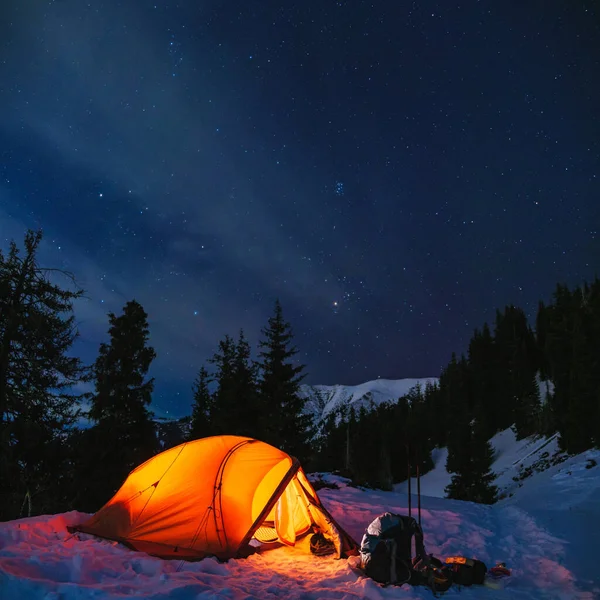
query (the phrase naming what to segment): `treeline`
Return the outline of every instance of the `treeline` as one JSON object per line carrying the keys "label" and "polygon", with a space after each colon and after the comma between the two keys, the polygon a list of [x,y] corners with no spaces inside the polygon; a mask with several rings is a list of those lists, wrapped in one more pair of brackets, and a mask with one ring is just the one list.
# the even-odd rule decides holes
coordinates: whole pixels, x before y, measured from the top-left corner
{"label": "treeline", "polygon": [[390,489],[392,484],[407,479],[409,459],[414,477],[417,463],[422,473],[432,466],[431,451],[436,447],[448,449],[447,468],[453,479],[446,490],[448,497],[487,503],[495,502],[497,494],[491,469],[493,453],[489,440],[495,434],[512,426],[518,439],[535,434],[548,435],[559,432],[561,449],[574,454],[600,444],[600,279],[570,290],[564,285],[557,286],[551,304],[539,304],[534,332],[522,309],[511,305],[497,311],[493,328],[486,324],[474,331],[465,356],[453,356],[440,375],[439,385],[416,388],[396,402],[357,411],[345,408],[329,415],[321,430],[318,469],[344,471],[357,483]]}
{"label": "treeline", "polygon": [[304,366],[295,362],[296,349],[292,346],[293,334],[289,323],[284,320],[281,304],[277,300],[273,315],[262,332],[263,337],[258,346],[258,361],[251,360],[251,347],[241,330],[237,342],[228,335],[218,344],[218,349],[209,362],[212,367],[212,373],[203,365],[193,386],[194,396],[190,438],[195,439],[211,435],[230,434],[252,437],[269,443],[300,459],[304,463],[309,463],[312,452],[310,443],[313,436],[312,417],[304,412],[305,399],[300,393],[300,385],[303,378]]}
{"label": "treeline", "polygon": [[[73,315],[73,305],[83,294],[70,274],[40,267],[37,256],[43,234],[31,231],[26,234],[23,251],[11,242],[7,255],[0,253],[0,521],[36,514],[61,512],[73,509],[94,512],[110,498],[131,470],[164,448],[157,439],[157,426],[150,408],[155,380],[147,376],[156,353],[149,343],[148,316],[137,300],[126,302],[121,315],[108,314],[108,340],[101,344],[94,364],[86,366],[70,352],[78,336]],[[291,327],[284,319],[281,305],[276,303],[274,314],[263,331],[257,362],[251,360],[250,346],[241,331],[237,342],[226,335],[211,361],[212,373],[202,366],[195,384],[190,439],[222,433],[252,436],[267,441],[300,458],[309,459],[312,419],[304,414],[304,399],[298,394],[304,367],[295,363]],[[94,392],[75,392],[93,387]],[[85,427],[78,422],[82,419],[89,421]]]}
{"label": "treeline", "polygon": [[[447,492],[451,497],[492,503],[496,495],[490,468],[493,453],[488,440],[494,433],[514,425],[518,437],[559,432],[563,450],[576,453],[600,443],[600,281],[571,290],[559,285],[549,306],[540,304],[534,332],[522,310],[512,305],[497,313],[493,329],[487,325],[474,332],[466,356],[454,357],[440,375],[439,385],[416,388],[396,402],[359,409],[343,407],[316,425],[305,412],[305,397],[299,392],[305,369],[296,359],[292,331],[279,302],[263,330],[254,361],[250,344],[241,330],[236,340],[226,335],[207,364],[200,367],[194,384],[188,439],[223,433],[257,437],[299,458],[307,469],[341,470],[359,484],[388,488],[419,468],[422,474],[432,467],[431,452],[435,447],[448,447],[447,469],[454,475]],[[150,410],[154,381],[147,374],[156,355],[150,344],[147,313],[135,299],[126,303],[120,315],[108,313],[108,335],[92,365],[85,365],[71,351],[78,336],[72,306],[84,294],[70,274],[40,267],[37,257],[42,234],[28,231],[21,251],[13,241],[0,260],[0,520],[71,510],[96,511],[118,488],[131,469],[164,448],[157,439],[157,425]],[[540,394],[539,378],[553,382],[552,394]],[[78,421],[84,417],[90,424],[83,429]],[[177,443],[176,434],[166,443]],[[93,392],[75,392],[92,387]]]}

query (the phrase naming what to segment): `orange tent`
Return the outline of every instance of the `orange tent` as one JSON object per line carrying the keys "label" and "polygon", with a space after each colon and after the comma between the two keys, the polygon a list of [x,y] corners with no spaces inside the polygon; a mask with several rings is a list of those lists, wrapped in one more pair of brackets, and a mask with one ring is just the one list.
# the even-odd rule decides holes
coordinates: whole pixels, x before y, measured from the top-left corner
{"label": "orange tent", "polygon": [[156,455],[132,471],[114,497],[89,520],[71,529],[122,542],[133,549],[164,558],[198,559],[211,555],[223,559],[244,555],[252,538],[262,542],[279,542],[293,546],[297,539],[315,526],[335,544],[338,557],[356,553],[357,544],[334,520],[324,507],[297,460],[271,445],[250,438],[224,435],[206,438],[182,444]]}

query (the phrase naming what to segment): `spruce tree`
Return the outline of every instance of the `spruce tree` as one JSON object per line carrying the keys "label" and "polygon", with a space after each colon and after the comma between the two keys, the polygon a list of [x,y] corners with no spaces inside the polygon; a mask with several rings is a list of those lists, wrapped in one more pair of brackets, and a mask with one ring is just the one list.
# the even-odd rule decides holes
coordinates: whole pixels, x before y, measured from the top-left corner
{"label": "spruce tree", "polygon": [[452,481],[446,489],[447,496],[451,498],[479,502],[491,503],[495,501],[497,491],[493,483],[494,476],[491,472],[493,457],[492,449],[487,437],[487,427],[483,427],[475,415],[477,408],[472,391],[468,363],[463,356],[459,362],[454,355],[450,364],[444,372],[439,385],[444,390],[453,407],[453,418],[448,424],[448,436],[447,440],[448,456],[446,466],[447,471],[452,474]]}
{"label": "spruce tree", "polygon": [[300,385],[303,378],[304,365],[293,363],[297,350],[292,346],[293,334],[290,324],[284,320],[281,304],[277,300],[273,316],[269,318],[268,324],[262,331],[264,337],[259,344],[259,363],[260,371],[259,390],[265,427],[264,431],[265,441],[270,443],[305,462],[310,454],[309,440],[311,435],[312,417],[304,413],[305,399],[300,393]]}
{"label": "spruce tree", "polygon": [[547,350],[548,328],[549,312],[544,302],[540,301],[538,304],[538,309],[536,317],[535,337],[537,345],[538,357],[538,361],[541,379],[544,381],[548,380],[550,376],[550,367],[548,361]]}
{"label": "spruce tree", "polygon": [[582,307],[575,311],[573,319],[572,346],[573,350],[570,373],[568,395],[568,405],[565,418],[559,425],[562,447],[572,453],[580,453],[592,447],[597,435],[596,429],[600,384],[598,371],[600,366],[598,355],[599,344],[597,340],[593,340],[591,335],[593,328],[590,313]]}
{"label": "spruce tree", "polygon": [[240,330],[236,345],[233,366],[233,381],[234,385],[233,392],[235,396],[237,408],[236,413],[236,425],[235,430],[237,434],[263,440],[264,414],[261,403],[262,399],[258,393],[257,372],[257,365],[252,361],[250,346],[242,330]]}
{"label": "spruce tree", "polygon": [[37,256],[42,238],[42,232],[27,231],[22,253],[12,241],[6,255],[0,254],[0,520],[24,516],[19,510],[26,496],[31,502],[32,512],[61,510],[63,466],[65,436],[77,417],[78,396],[74,394],[71,387],[84,379],[84,370],[79,359],[68,355],[77,336],[73,314],[73,303],[83,292],[71,284],[72,290],[62,288],[56,281],[59,275],[67,275],[73,285],[73,276],[56,270],[41,268]]}
{"label": "spruce tree", "polygon": [[213,375],[216,387],[213,397],[210,419],[213,435],[236,434],[236,426],[239,422],[239,417],[237,413],[239,409],[239,399],[236,392],[235,373],[236,349],[235,342],[231,336],[227,335],[219,342],[218,349],[209,361],[216,368]]}
{"label": "spruce tree", "polygon": [[475,420],[469,422],[463,421],[453,432],[448,448],[447,471],[452,474],[451,482],[446,488],[446,494],[448,498],[491,504],[497,500],[497,488],[493,483],[496,475],[490,470],[493,462],[493,451],[490,443]]}
{"label": "spruce tree", "polygon": [[469,345],[468,354],[468,365],[473,394],[474,411],[477,415],[483,432],[490,438],[498,431],[498,427],[504,420],[502,414],[505,410],[499,391],[503,385],[501,379],[504,373],[498,374],[497,367],[496,347],[488,324],[485,322],[481,331],[476,329]]}
{"label": "spruce tree", "polygon": [[319,433],[316,439],[317,455],[315,462],[315,467],[317,471],[332,471],[340,468],[343,460],[343,442],[339,437],[339,427],[336,421],[336,411],[330,411],[323,419],[320,425]]}
{"label": "spruce tree", "polygon": [[530,358],[523,342],[518,347],[517,354],[513,362],[512,373],[515,397],[514,416],[514,425],[517,439],[522,439],[538,432],[540,424],[541,400],[536,374],[530,364]]}
{"label": "spruce tree", "polygon": [[206,368],[202,366],[194,383],[193,388],[193,397],[194,397],[189,437],[190,441],[213,435],[211,417],[213,410],[213,397],[209,389],[209,385],[211,381],[209,374]]}
{"label": "spruce tree", "polygon": [[89,481],[81,490],[79,505],[86,510],[93,510],[107,500],[118,488],[131,470],[159,451],[156,432],[149,407],[155,380],[147,377],[150,366],[156,355],[154,349],[148,345],[149,329],[146,312],[136,300],[126,302],[121,316],[109,313],[109,342],[100,344],[99,354],[93,366],[95,388],[88,416],[96,424],[82,435],[80,442],[85,449],[79,465],[82,479]]}

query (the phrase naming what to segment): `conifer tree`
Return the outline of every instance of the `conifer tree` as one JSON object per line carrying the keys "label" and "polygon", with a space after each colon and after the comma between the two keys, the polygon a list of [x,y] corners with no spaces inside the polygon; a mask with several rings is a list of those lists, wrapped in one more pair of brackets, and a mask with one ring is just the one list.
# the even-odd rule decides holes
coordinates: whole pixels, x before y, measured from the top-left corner
{"label": "conifer tree", "polygon": [[448,447],[447,471],[452,474],[451,482],[445,490],[448,498],[491,504],[497,500],[497,488],[493,483],[495,475],[491,470],[493,459],[493,451],[490,443],[475,420],[468,422],[462,421],[454,431]]}
{"label": "conifer tree", "polygon": [[427,408],[427,424],[431,437],[431,445],[432,449],[436,447],[444,447],[446,443],[447,420],[452,414],[451,407],[444,405],[440,390],[439,383],[431,383],[427,382],[425,389],[425,400]]}
{"label": "conifer tree", "polygon": [[534,370],[530,366],[528,353],[523,341],[517,349],[517,354],[512,366],[513,388],[515,396],[514,415],[514,424],[517,439],[521,439],[536,433],[539,427],[541,404],[539,386]]}
{"label": "conifer tree", "polygon": [[252,361],[250,346],[242,330],[240,330],[235,349],[233,368],[234,393],[236,397],[237,408],[236,413],[237,419],[236,432],[240,435],[252,437],[256,439],[263,439],[264,417],[261,404],[262,400],[258,392],[257,375],[257,365]]}
{"label": "conifer tree", "polygon": [[194,383],[193,388],[193,394],[194,398],[190,428],[189,440],[193,440],[198,439],[212,435],[212,426],[211,417],[213,410],[213,398],[210,392],[209,387],[211,380],[208,372],[206,368],[202,366]]}
{"label": "conifer tree", "polygon": [[73,284],[72,276],[55,270],[41,268],[37,256],[42,238],[42,232],[27,231],[22,253],[12,241],[6,255],[0,253],[0,520],[26,516],[19,511],[26,495],[31,501],[32,510],[36,513],[61,509],[57,502],[61,496],[65,435],[77,417],[78,398],[70,388],[84,379],[84,370],[79,359],[68,354],[77,336],[73,314],[73,302],[83,294],[79,289],[68,290],[55,283],[57,275],[67,275]]}
{"label": "conifer tree", "polygon": [[390,446],[390,456],[392,472],[392,476],[395,482],[405,481],[408,476],[408,470],[407,466],[408,460],[408,441],[410,425],[410,408],[409,401],[406,395],[399,398],[397,402],[387,406],[383,409],[382,416],[390,423],[392,430],[392,442]]}
{"label": "conifer tree", "polygon": [[536,395],[537,386],[532,384],[538,370],[539,354],[534,335],[527,322],[526,316],[522,309],[512,306],[506,306],[503,313],[497,311],[495,334],[494,338],[497,362],[496,384],[498,389],[498,401],[503,408],[498,417],[498,429],[504,429],[516,423],[518,433],[522,436],[532,433],[533,424],[537,419],[539,408],[539,391]]}
{"label": "conifer tree", "polygon": [[297,350],[292,345],[293,335],[290,324],[284,320],[281,304],[277,300],[273,316],[269,318],[268,324],[262,331],[264,337],[259,344],[259,362],[260,372],[259,391],[265,419],[265,440],[303,461],[310,456],[309,442],[311,433],[312,421],[311,416],[304,413],[305,399],[300,393],[300,385],[303,378],[304,365],[293,363]]}
{"label": "conifer tree", "polygon": [[214,392],[211,419],[212,430],[215,435],[232,434],[232,426],[236,420],[235,412],[237,407],[237,400],[235,394],[234,372],[235,350],[235,342],[231,336],[227,335],[219,343],[218,349],[209,362],[215,366],[214,379],[216,383],[216,388]]}
{"label": "conifer tree", "polygon": [[573,453],[579,453],[592,447],[597,436],[596,426],[597,422],[596,418],[599,407],[598,401],[600,390],[600,362],[598,357],[599,343],[592,338],[593,330],[591,315],[585,308],[581,307],[574,313],[573,320],[572,345],[573,350],[569,380],[568,399],[568,406],[564,420],[559,425],[562,447]]}
{"label": "conifer tree", "polygon": [[85,449],[78,466],[83,480],[88,480],[87,485],[82,487],[78,505],[86,510],[93,510],[107,500],[118,488],[131,470],[149,458],[158,451],[156,431],[149,408],[155,380],[147,378],[149,368],[156,355],[154,349],[148,345],[149,331],[146,312],[136,300],[125,303],[122,316],[109,313],[109,342],[100,344],[99,354],[93,366],[95,392],[92,396],[89,417],[96,425],[83,434],[80,442]]}
{"label": "conifer tree", "polygon": [[328,413],[323,420],[317,440],[317,456],[315,462],[316,469],[320,471],[332,471],[342,469],[344,459],[346,438],[344,429],[342,425],[342,418],[339,410],[335,410]]}
{"label": "conifer tree", "polygon": [[488,437],[492,437],[498,430],[498,426],[503,420],[501,413],[506,410],[498,392],[502,386],[501,376],[497,369],[497,361],[495,344],[488,324],[484,323],[482,330],[476,329],[469,345],[468,356],[469,373],[473,394],[474,410],[478,417],[482,430]]}
{"label": "conifer tree", "polygon": [[544,302],[540,301],[538,304],[538,309],[536,317],[535,337],[537,346],[539,367],[541,379],[544,381],[548,380],[550,376],[550,367],[548,362],[547,351],[548,328],[549,312]]}
{"label": "conifer tree", "polygon": [[250,356],[250,346],[241,330],[237,343],[228,334],[220,341],[218,350],[209,361],[216,367],[214,376],[217,386],[212,399],[210,420],[212,429],[214,434],[226,434],[247,436],[262,439],[262,416],[259,409],[260,400],[257,389],[256,376],[256,367],[252,362]]}
{"label": "conifer tree", "polygon": [[448,452],[446,467],[447,471],[452,474],[452,481],[445,490],[449,498],[490,503],[495,501],[497,491],[493,483],[494,476],[491,472],[493,453],[489,443],[486,430],[475,416],[477,407],[472,392],[469,367],[464,356],[458,362],[453,354],[452,361],[444,372],[440,382],[440,387],[447,388],[448,399],[453,403],[453,418],[449,425],[447,444]]}

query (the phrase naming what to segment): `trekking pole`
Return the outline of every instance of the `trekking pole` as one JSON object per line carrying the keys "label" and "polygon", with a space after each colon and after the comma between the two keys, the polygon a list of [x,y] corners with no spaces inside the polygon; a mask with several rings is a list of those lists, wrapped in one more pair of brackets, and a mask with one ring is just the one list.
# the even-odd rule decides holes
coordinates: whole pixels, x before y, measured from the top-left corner
{"label": "trekking pole", "polygon": [[406,447],[407,461],[407,468],[408,490],[408,516],[411,517],[411,501],[412,503],[411,496],[411,468],[410,459],[409,446],[407,443]]}
{"label": "trekking pole", "polygon": [[418,521],[420,527],[421,525],[421,497],[420,474],[420,460],[418,449],[416,452],[416,460],[417,464],[416,466],[417,484],[418,506]]}

